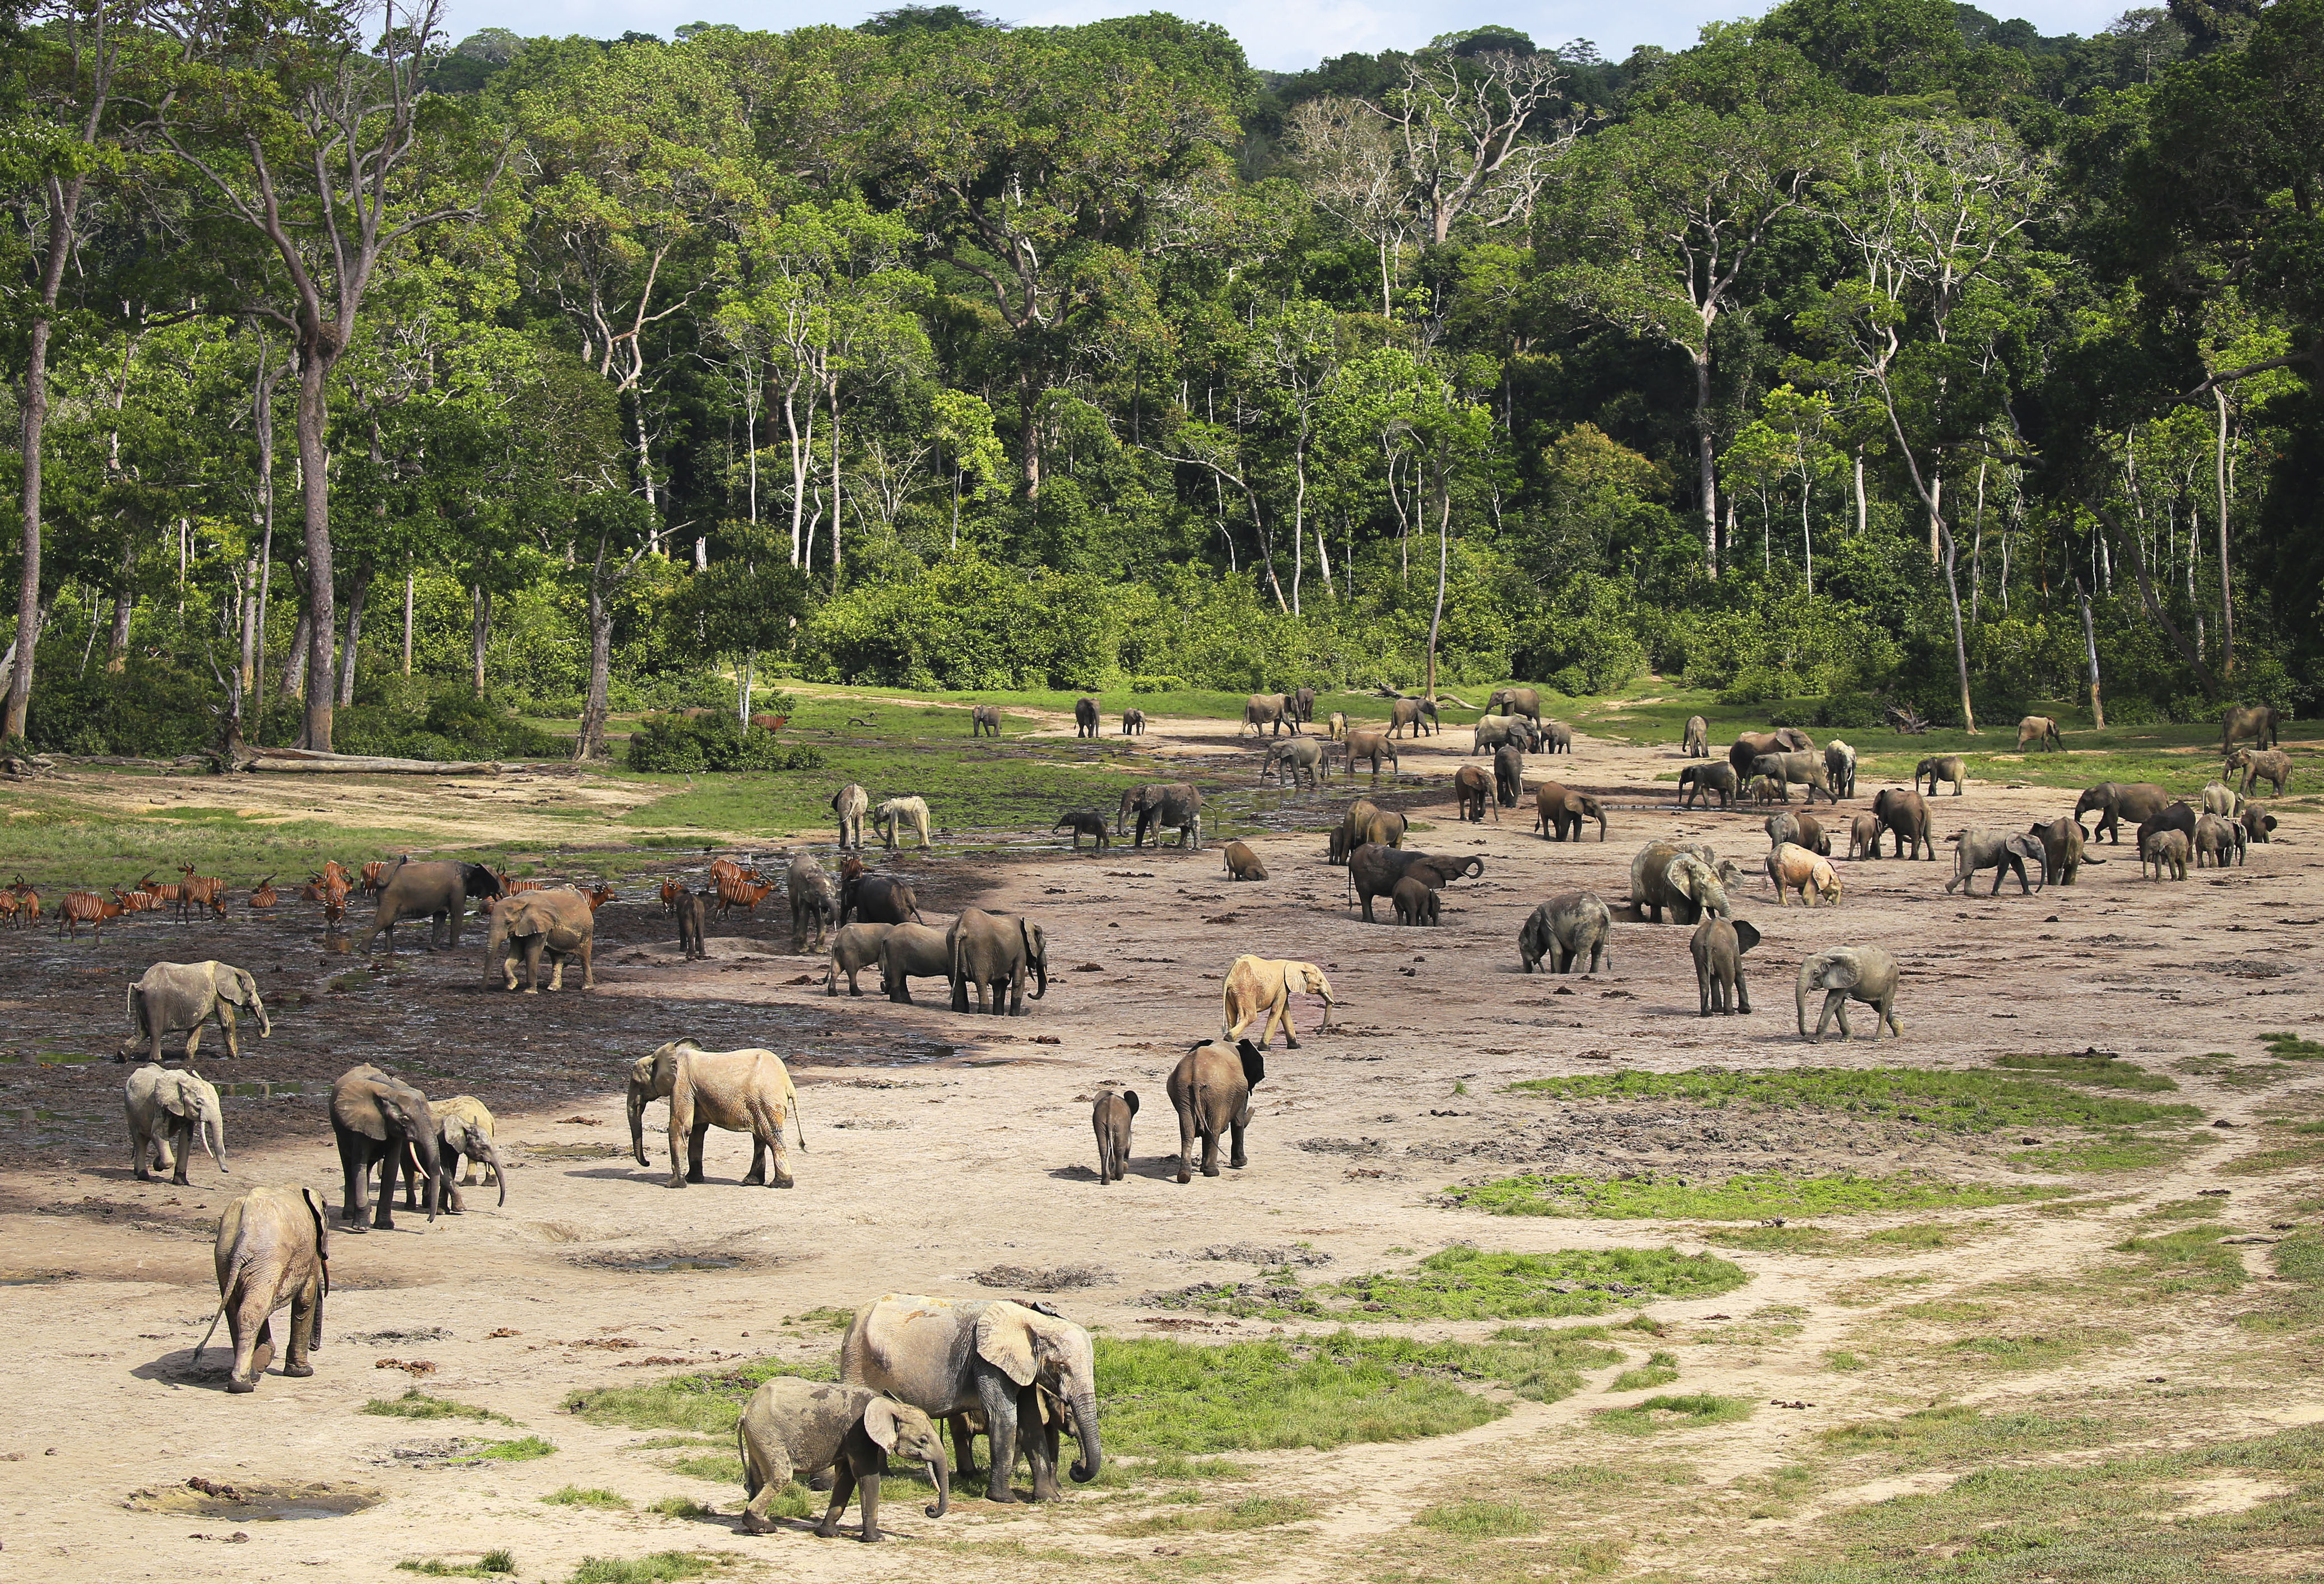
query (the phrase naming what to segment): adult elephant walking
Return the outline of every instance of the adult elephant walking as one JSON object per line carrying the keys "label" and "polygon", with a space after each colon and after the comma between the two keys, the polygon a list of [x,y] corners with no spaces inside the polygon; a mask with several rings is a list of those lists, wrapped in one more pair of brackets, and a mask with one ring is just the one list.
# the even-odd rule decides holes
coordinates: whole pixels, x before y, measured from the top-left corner
{"label": "adult elephant walking", "polygon": [[1246,730],[1270,735],[1279,735],[1286,724],[1295,735],[1299,733],[1300,723],[1292,701],[1287,695],[1252,695],[1248,696],[1241,723],[1238,729],[1238,738]]}
{"label": "adult elephant walking", "polygon": [[435,1118],[425,1094],[375,1066],[364,1064],[350,1069],[333,1083],[328,1109],[342,1165],[345,1186],[341,1214],[344,1229],[354,1234],[366,1231],[364,1220],[370,1169],[376,1164],[380,1174],[380,1194],[371,1227],[393,1231],[392,1207],[397,1174],[408,1155],[418,1159],[427,1178],[426,1208],[429,1220],[434,1220],[447,1174],[442,1167]]}
{"label": "adult elephant walking", "polygon": [[1392,738],[1402,735],[1408,729],[1416,736],[1442,732],[1436,703],[1432,699],[1400,698],[1393,702],[1388,736]]}
{"label": "adult elephant walking", "polygon": [[219,1026],[230,1056],[239,1056],[236,1026],[237,1008],[252,1012],[258,1018],[262,1038],[271,1036],[271,1024],[253,976],[243,969],[213,960],[194,963],[156,962],[126,990],[126,1008],[132,1025],[132,1035],[114,1057],[117,1063],[139,1052],[156,1063],[163,1059],[161,1043],[165,1034],[182,1028],[189,1032],[183,1055],[188,1062],[194,1060],[204,1023],[214,1019]]}
{"label": "adult elephant walking", "polygon": [[1151,783],[1138,788],[1131,806],[1137,820],[1132,849],[1141,848],[1150,829],[1159,847],[1161,831],[1170,829],[1180,831],[1179,846],[1201,849],[1201,812],[1204,801],[1202,793],[1193,783]]}
{"label": "adult elephant walking", "polygon": [[997,739],[1001,733],[1001,716],[997,706],[977,705],[972,708],[972,737],[989,735]]}
{"label": "adult elephant walking", "polygon": [[1543,720],[1538,690],[1529,687],[1502,687],[1493,691],[1487,700],[1484,709],[1488,715],[1498,710],[1505,716],[1512,714],[1523,715],[1538,723]]}
{"label": "adult elephant walking", "polygon": [[859,851],[862,846],[862,819],[869,807],[869,795],[860,784],[849,783],[833,794],[829,806],[836,817],[839,846],[844,852],[852,847]]}
{"label": "adult elephant walking", "polygon": [[1087,1331],[1070,1322],[1006,1300],[966,1300],[890,1294],[858,1310],[842,1340],[840,1368],[844,1384],[867,1386],[952,1424],[958,1478],[971,1476],[970,1415],[981,1417],[991,1443],[986,1496],[997,1504],[1015,1501],[1010,1486],[1022,1436],[1032,1459],[1034,1500],[1055,1500],[1060,1496],[1039,1426],[1024,1423],[1028,1409],[1038,1415],[1036,1392],[1047,1392],[1069,1412],[1080,1450],[1070,1474],[1077,1484],[1096,1479],[1102,1463],[1094,1380],[1093,1349]]}
{"label": "adult elephant walking", "polygon": [[221,1319],[227,1321],[235,1355],[226,1389],[232,1394],[250,1394],[274,1355],[271,1316],[287,1303],[291,1310],[283,1375],[289,1377],[312,1377],[309,1351],[320,1348],[324,1296],[328,1293],[327,1234],[324,1208],[311,1189],[283,1186],[256,1189],[232,1202],[221,1215],[214,1246],[214,1265],[220,1293],[219,1307],[194,1355],[197,1364]]}
{"label": "adult elephant walking", "polygon": [[1046,936],[1040,926],[1014,915],[968,908],[958,916],[947,933],[953,1010],[967,1013],[973,989],[976,1012],[1020,1016],[1023,1011],[1025,983],[1028,975],[1036,979],[1035,1000],[1046,996]]}
{"label": "adult elephant walking", "polygon": [[1522,753],[1514,747],[1506,744],[1495,751],[1493,773],[1496,799],[1500,806],[1513,808],[1518,806],[1524,793]]}
{"label": "adult elephant walking", "polygon": [[2074,817],[2078,824],[2084,815],[2095,810],[2100,816],[2087,838],[2092,842],[2108,835],[2118,845],[2121,823],[2127,822],[2135,827],[2162,813],[2171,801],[2170,795],[2158,785],[2151,783],[2105,783],[2086,789],[2078,798]]}
{"label": "adult elephant walking", "polygon": [[1077,738],[1097,738],[1100,734],[1100,708],[1095,699],[1084,696],[1077,700],[1074,708]]}
{"label": "adult elephant walking", "polygon": [[467,899],[497,898],[504,894],[503,881],[484,864],[447,861],[415,862],[401,858],[384,877],[374,921],[354,947],[357,953],[367,953],[374,938],[384,929],[389,957],[394,954],[393,926],[407,919],[424,918],[430,920],[427,947],[434,950],[437,923],[448,923],[446,944],[456,948]]}
{"label": "adult elephant walking", "polygon": [[[806,1149],[798,1118],[797,1091],[783,1063],[772,1052],[756,1047],[721,1052],[703,1051],[691,1038],[668,1043],[632,1064],[628,1084],[628,1111],[634,1156],[640,1165],[650,1165],[641,1137],[644,1107],[655,1100],[669,1100],[669,1188],[704,1182],[703,1147],[709,1128],[749,1133],[753,1140],[752,1161],[743,1184],[789,1188],[795,1184],[788,1163],[783,1128],[787,1114]],[[682,1140],[687,1164],[682,1174],[679,1164]]]}

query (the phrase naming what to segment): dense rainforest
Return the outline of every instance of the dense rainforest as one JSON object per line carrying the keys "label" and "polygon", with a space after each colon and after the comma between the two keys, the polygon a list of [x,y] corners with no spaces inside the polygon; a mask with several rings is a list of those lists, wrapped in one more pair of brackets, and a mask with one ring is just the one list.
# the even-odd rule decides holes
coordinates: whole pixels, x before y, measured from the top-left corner
{"label": "dense rainforest", "polygon": [[613,714],[706,705],[742,714],[781,677],[953,688],[1443,687],[1514,677],[1585,695],[1658,675],[1809,723],[1858,725],[1893,702],[1972,728],[2042,701],[2081,725],[2205,717],[2233,699],[2313,713],[2323,692],[2324,0],[2171,0],[2084,40],[1943,0],[1792,0],[1678,51],[1545,43],[1495,27],[1287,75],[1254,71],[1226,32],[1159,14],[1061,29],[1014,28],[949,5],[779,34],[696,24],[670,38],[445,38],[433,0],[18,0],[0,11],[0,345],[11,423],[5,735],[48,751],[160,754],[233,738],[438,757],[552,751],[520,717],[578,719],[569,751],[600,758]]}

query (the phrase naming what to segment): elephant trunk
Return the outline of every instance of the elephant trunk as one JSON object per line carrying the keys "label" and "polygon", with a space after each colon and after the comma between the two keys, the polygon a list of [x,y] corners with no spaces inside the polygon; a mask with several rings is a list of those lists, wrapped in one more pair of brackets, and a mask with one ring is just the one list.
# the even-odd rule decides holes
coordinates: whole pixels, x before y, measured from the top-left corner
{"label": "elephant trunk", "polygon": [[633,1079],[629,1085],[627,1101],[628,1120],[632,1141],[632,1153],[637,1164],[642,1166],[650,1165],[642,1141],[642,1119],[648,1099],[648,1086]]}
{"label": "elephant trunk", "polygon": [[254,993],[251,1002],[251,1009],[256,1016],[259,1025],[262,1038],[271,1037],[271,1020],[262,999]]}
{"label": "elephant trunk", "polygon": [[946,1460],[939,1456],[928,1461],[927,1468],[931,1480],[936,1488],[937,1499],[935,1505],[925,1509],[926,1515],[931,1518],[941,1518],[947,1515],[950,1501],[949,1469]]}
{"label": "elephant trunk", "polygon": [[1074,1425],[1081,1450],[1079,1458],[1070,1469],[1071,1478],[1077,1483],[1087,1483],[1096,1478],[1102,1468],[1102,1455],[1094,1390],[1086,1390],[1072,1398]]}
{"label": "elephant trunk", "polygon": [[425,1199],[428,1220],[432,1222],[438,1212],[441,1182],[444,1175],[441,1167],[441,1155],[437,1137],[432,1129],[420,1131],[411,1137],[411,1145],[425,1174],[426,1186]]}
{"label": "elephant trunk", "polygon": [[204,1146],[222,1174],[228,1171],[224,1139],[222,1116],[214,1110],[207,1113],[202,1117],[200,1125]]}
{"label": "elephant trunk", "polygon": [[1028,939],[1027,943],[1028,962],[1034,972],[1037,986],[1033,999],[1039,999],[1047,994],[1046,942],[1041,943],[1037,949],[1033,941]]}
{"label": "elephant trunk", "polygon": [[506,1200],[506,1169],[495,1148],[490,1140],[481,1140],[482,1152],[486,1164],[491,1167],[499,1187],[498,1207],[504,1207]]}
{"label": "elephant trunk", "polygon": [[1798,975],[1795,996],[1797,1033],[1805,1037],[1809,1033],[1805,1020],[1805,1012],[1812,977],[1812,966],[1803,962]]}

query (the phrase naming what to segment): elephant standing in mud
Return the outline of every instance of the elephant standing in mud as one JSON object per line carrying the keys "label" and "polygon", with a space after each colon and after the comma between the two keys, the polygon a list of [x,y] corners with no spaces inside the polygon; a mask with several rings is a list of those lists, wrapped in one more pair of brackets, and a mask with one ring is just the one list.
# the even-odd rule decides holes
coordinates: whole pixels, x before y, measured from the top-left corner
{"label": "elephant standing in mud", "polygon": [[841,1341],[841,1381],[866,1386],[952,1424],[956,1478],[972,1478],[971,1421],[981,1418],[991,1444],[986,1497],[998,1504],[1016,1500],[1010,1483],[1020,1449],[1032,1462],[1034,1501],[1056,1500],[1060,1494],[1036,1389],[1046,1392],[1071,1419],[1080,1455],[1069,1472],[1076,1484],[1097,1479],[1102,1465],[1093,1348],[1088,1331],[1058,1316],[1004,1300],[964,1300],[890,1294],[859,1308]]}
{"label": "elephant standing in mud", "polygon": [[1690,950],[1697,972],[1701,1017],[1721,1015],[1749,1015],[1751,1008],[1740,958],[1758,944],[1761,938],[1755,926],[1744,921],[1714,917],[1702,922],[1690,939]]}
{"label": "elephant standing in mud", "polygon": [[1603,806],[1594,796],[1570,790],[1557,782],[1544,782],[1536,789],[1536,820],[1534,827],[1546,839],[1563,843],[1569,838],[1580,843],[1583,822],[1594,819],[1599,826],[1600,844],[1607,839],[1607,819]]}
{"label": "elephant standing in mud", "polygon": [[501,902],[494,909],[486,950],[486,975],[488,985],[505,976],[505,990],[516,990],[520,957],[528,975],[525,995],[539,993],[540,967],[545,952],[554,963],[549,989],[560,992],[567,960],[577,956],[581,964],[583,990],[594,990],[594,910],[584,894],[569,888],[524,892]]}
{"label": "elephant standing in mud", "polygon": [[1180,832],[1177,846],[1200,851],[1203,800],[1201,790],[1190,782],[1148,784],[1135,789],[1130,807],[1136,817],[1133,850],[1142,847],[1150,830],[1159,848],[1161,831],[1174,828]]}
{"label": "elephant standing in mud", "polygon": [[157,1063],[163,1059],[161,1045],[164,1035],[182,1028],[189,1031],[183,1057],[194,1061],[204,1023],[215,1020],[222,1032],[228,1057],[238,1056],[237,1009],[256,1015],[262,1038],[271,1036],[271,1022],[253,975],[239,967],[212,960],[195,963],[156,962],[126,990],[126,1009],[132,1024],[131,1036],[115,1054],[116,1063],[138,1053]]}
{"label": "elephant standing in mud", "polygon": [[386,932],[388,956],[394,956],[394,925],[406,919],[425,918],[430,921],[426,948],[434,950],[437,922],[447,924],[447,946],[456,947],[467,900],[503,897],[505,889],[500,878],[484,864],[447,861],[415,862],[402,858],[384,874],[374,922],[353,945],[358,954],[367,953],[375,935]]}
{"label": "elephant standing in mud", "polygon": [[1674,923],[1693,925],[1705,916],[1731,916],[1732,909],[1723,886],[1740,872],[1732,861],[1720,861],[1706,843],[1649,843],[1634,859],[1631,870],[1631,907],[1649,922],[1661,923],[1663,910],[1668,909]]}

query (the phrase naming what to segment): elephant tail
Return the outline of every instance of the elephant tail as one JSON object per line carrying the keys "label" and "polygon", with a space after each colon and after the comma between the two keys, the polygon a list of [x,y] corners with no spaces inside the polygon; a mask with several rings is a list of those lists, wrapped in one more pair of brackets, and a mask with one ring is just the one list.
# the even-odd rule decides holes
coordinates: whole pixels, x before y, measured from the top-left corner
{"label": "elephant tail", "polygon": [[755,1464],[750,1454],[749,1442],[742,1418],[738,1417],[736,1427],[737,1455],[742,1466],[746,1498],[753,1500],[757,1497],[762,1483],[759,1477]]}
{"label": "elephant tail", "polygon": [[799,1147],[803,1153],[807,1151],[802,1119],[799,1111],[798,1093],[786,1064],[782,1069],[784,1090],[789,1104],[794,1128],[798,1135]]}
{"label": "elephant tail", "polygon": [[195,1349],[193,1362],[198,1366],[200,1358],[226,1311],[226,1299],[222,1295],[208,1329]]}

